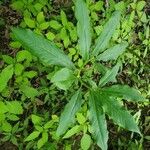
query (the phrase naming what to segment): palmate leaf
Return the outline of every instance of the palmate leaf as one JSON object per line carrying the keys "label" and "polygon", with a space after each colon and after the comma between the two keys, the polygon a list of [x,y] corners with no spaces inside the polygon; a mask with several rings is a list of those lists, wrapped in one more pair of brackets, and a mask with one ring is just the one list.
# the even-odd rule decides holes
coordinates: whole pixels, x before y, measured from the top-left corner
{"label": "palmate leaf", "polygon": [[125,50],[128,45],[128,43],[127,42],[123,42],[125,43],[118,44],[108,49],[98,56],[97,59],[97,60],[101,61],[99,60],[105,61],[112,60],[116,60]]}
{"label": "palmate leaf", "polygon": [[99,100],[97,96],[97,93],[93,91],[91,91],[89,97],[89,106],[90,120],[92,128],[92,133],[96,141],[98,146],[101,147],[102,150],[107,150],[108,133],[107,129],[107,125],[104,112],[103,111],[101,107],[100,107],[98,102]]}
{"label": "palmate leaf", "polygon": [[108,44],[108,43],[115,31],[115,30],[119,24],[120,20],[120,16],[121,16],[119,11],[116,11],[105,25],[103,30],[102,32],[96,41],[95,47],[93,51],[93,55],[96,56],[101,52],[104,51]]}
{"label": "palmate leaf", "polygon": [[136,132],[140,134],[141,134],[137,125],[131,114],[126,110],[122,107],[118,101],[111,97],[106,96],[108,95],[98,93],[97,94],[99,98],[100,103],[102,104],[105,112],[113,121],[121,127],[122,127],[130,131]]}
{"label": "palmate leaf", "polygon": [[49,41],[43,37],[37,34],[36,34],[30,30],[23,29],[17,28],[13,28],[12,31],[16,38],[23,46],[27,48],[34,54],[38,57],[39,57],[41,61],[50,65],[55,65],[64,66],[68,68],[73,69],[74,67],[73,63],[71,61],[67,55],[62,51],[53,43]]}
{"label": "palmate leaf", "polygon": [[111,70],[107,70],[104,76],[100,79],[99,86],[103,87],[104,85],[110,82],[114,82],[116,79],[116,77],[118,73],[120,67],[120,63],[117,63]]}
{"label": "palmate leaf", "polygon": [[85,0],[76,0],[75,5],[75,15],[77,19],[78,23],[77,24],[77,31],[79,39],[79,44],[80,52],[83,58],[83,59],[87,60],[89,58],[89,54],[91,42],[91,34],[90,19],[88,9],[85,2],[83,1]]}
{"label": "palmate leaf", "polygon": [[101,89],[103,92],[104,93],[111,96],[118,97],[122,97],[124,99],[129,100],[134,102],[143,101],[145,100],[143,96],[139,93],[139,91],[126,85],[114,85],[110,87],[108,87]]}
{"label": "palmate leaf", "polygon": [[80,108],[82,104],[82,100],[81,91],[80,88],[72,97],[68,104],[65,106],[64,110],[61,115],[58,128],[57,129],[56,134],[59,136],[65,133],[66,131],[74,121],[75,117],[75,115]]}

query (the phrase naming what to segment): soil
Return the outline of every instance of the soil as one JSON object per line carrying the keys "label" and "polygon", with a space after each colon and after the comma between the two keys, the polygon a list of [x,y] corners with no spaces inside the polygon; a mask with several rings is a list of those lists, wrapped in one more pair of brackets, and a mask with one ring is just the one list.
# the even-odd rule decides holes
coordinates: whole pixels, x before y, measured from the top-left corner
{"label": "soil", "polygon": [[5,142],[4,144],[0,145],[0,150],[18,150],[18,148],[16,146],[9,142]]}
{"label": "soil", "polygon": [[0,26],[0,52],[3,54],[13,55],[14,51],[14,50],[10,48],[9,44],[10,40],[10,33],[9,35],[11,27],[11,26],[15,26],[13,25],[17,26],[18,25],[21,18],[21,16],[10,8],[8,3],[5,3],[5,5],[3,4],[4,5],[0,5],[0,19],[1,17],[4,21],[4,25]]}

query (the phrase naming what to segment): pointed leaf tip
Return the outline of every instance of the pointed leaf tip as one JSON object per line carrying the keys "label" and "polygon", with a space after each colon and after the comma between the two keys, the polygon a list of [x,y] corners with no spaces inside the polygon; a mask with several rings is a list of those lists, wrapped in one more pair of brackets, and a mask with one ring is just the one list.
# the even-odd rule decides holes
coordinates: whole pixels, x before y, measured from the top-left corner
{"label": "pointed leaf tip", "polygon": [[60,136],[66,132],[66,131],[74,121],[75,117],[75,115],[80,108],[82,104],[82,100],[81,91],[80,88],[72,97],[68,104],[66,104],[66,105],[63,112],[62,113],[60,118],[59,125],[56,132],[57,136]]}
{"label": "pointed leaf tip", "polygon": [[46,39],[40,35],[39,35],[28,29],[14,28],[12,28],[12,32],[17,40],[21,43],[23,47],[25,47],[29,50],[35,55],[43,62],[49,65],[57,65],[66,67],[71,69],[75,69],[75,67],[74,65],[67,55],[61,50],[52,42]]}
{"label": "pointed leaf tip", "polygon": [[90,119],[92,130],[93,137],[94,137],[96,141],[98,146],[103,150],[107,150],[108,133],[107,129],[107,125],[104,112],[103,111],[102,107],[100,107],[99,102],[99,98],[98,100],[97,93],[95,91],[91,91],[89,97],[89,107]]}
{"label": "pointed leaf tip", "polygon": [[109,42],[116,29],[119,24],[121,16],[121,12],[119,11],[115,11],[112,16],[104,26],[104,28],[97,40],[96,39],[95,47],[92,53],[93,53],[94,56],[96,56],[101,52],[103,52],[108,45]]}
{"label": "pointed leaf tip", "polygon": [[77,19],[78,23],[77,21],[77,32],[79,39],[79,43],[80,53],[85,61],[86,60],[89,58],[89,54],[91,43],[91,29],[89,13],[88,9],[85,2],[82,0],[76,0],[75,5],[75,15]]}

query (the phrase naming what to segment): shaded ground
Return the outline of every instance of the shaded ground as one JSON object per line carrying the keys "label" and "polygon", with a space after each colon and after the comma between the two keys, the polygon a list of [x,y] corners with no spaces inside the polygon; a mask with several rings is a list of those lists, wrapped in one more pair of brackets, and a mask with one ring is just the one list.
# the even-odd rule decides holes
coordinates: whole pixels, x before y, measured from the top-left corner
{"label": "shaded ground", "polygon": [[10,47],[9,45],[10,37],[9,32],[10,34],[10,28],[12,25],[16,25],[19,24],[19,21],[21,17],[14,11],[9,7],[9,3],[5,3],[5,5],[3,4],[4,5],[0,5],[0,19],[1,17],[4,24],[3,26],[3,23],[0,27],[0,49],[2,53],[6,54],[13,55],[13,51]]}

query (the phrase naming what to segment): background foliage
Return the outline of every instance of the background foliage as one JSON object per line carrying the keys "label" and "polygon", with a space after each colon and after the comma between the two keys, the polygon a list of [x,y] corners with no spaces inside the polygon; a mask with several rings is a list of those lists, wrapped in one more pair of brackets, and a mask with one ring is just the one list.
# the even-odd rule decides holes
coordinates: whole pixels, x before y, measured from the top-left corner
{"label": "background foliage", "polygon": [[[75,118],[75,125],[71,127],[64,136],[63,139],[58,138],[56,135],[60,113],[70,97],[65,97],[74,91],[70,87],[70,91],[63,91],[57,88],[51,81],[52,76],[59,70],[59,67],[49,66],[41,63],[38,59],[25,49],[21,45],[18,41],[17,42],[11,33],[11,40],[8,44],[10,46],[2,46],[6,43],[1,43],[1,61],[0,66],[1,70],[0,77],[0,125],[1,147],[6,147],[6,145],[10,145],[12,149],[34,149],[59,149],[63,147],[63,149],[91,149],[99,149],[96,145],[90,134],[90,127],[88,119],[87,104],[83,105],[80,111]],[[123,62],[122,71],[117,77],[117,83],[127,84],[136,88],[139,88],[142,94],[148,99],[150,98],[149,69],[149,61],[150,55],[149,51],[150,47],[150,37],[149,22],[150,18],[149,3],[145,1],[132,0],[124,1],[100,1],[95,2],[91,0],[86,0],[90,13],[90,19],[92,23],[92,35],[96,38],[103,29],[103,26],[115,10],[119,10],[122,12],[122,16],[120,26],[116,31],[110,44],[113,45],[124,39],[130,44],[126,52],[122,55],[121,60]],[[74,8],[72,3],[44,0],[12,0],[10,4],[1,1],[2,15],[0,18],[0,28],[6,32],[10,32],[10,26],[19,26],[23,28],[29,28],[35,32],[44,36],[49,40],[57,42],[57,46],[64,50],[72,60],[78,67],[82,67],[83,63],[78,51],[79,47],[76,46],[78,33],[76,31],[76,21],[73,14]],[[149,142],[150,139],[149,134],[150,125],[149,106],[149,102],[138,104],[134,104],[130,102],[124,102],[125,107],[130,108],[131,112],[139,125],[142,133],[143,133],[143,138],[137,135],[123,130],[117,126],[112,124],[112,120],[109,120],[108,125],[110,132],[109,149],[147,149],[150,147]],[[14,15],[15,21],[4,14],[6,12],[12,15],[15,10],[18,13]],[[107,67],[111,66],[108,62]],[[90,71],[86,73],[90,75]]]}

